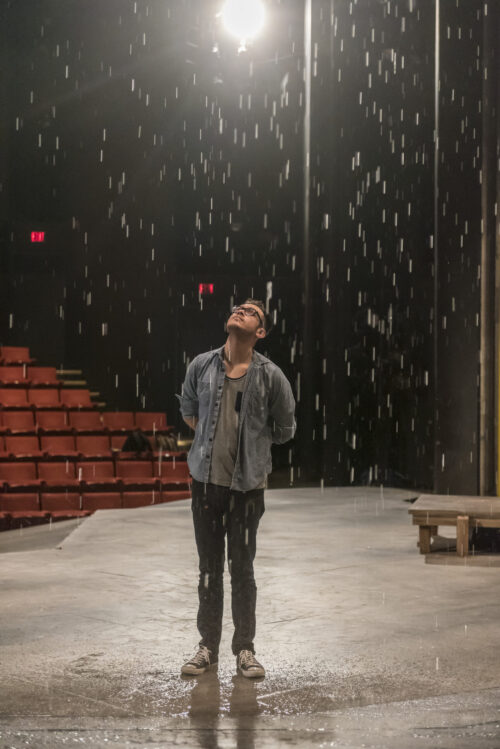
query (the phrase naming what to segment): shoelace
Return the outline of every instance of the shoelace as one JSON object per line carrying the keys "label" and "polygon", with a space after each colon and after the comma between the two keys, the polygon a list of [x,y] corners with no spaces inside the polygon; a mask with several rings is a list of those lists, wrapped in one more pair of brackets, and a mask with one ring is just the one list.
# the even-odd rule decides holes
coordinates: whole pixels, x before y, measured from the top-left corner
{"label": "shoelace", "polygon": [[240,660],[241,664],[248,666],[253,665],[257,666],[258,664],[256,660],[252,651],[247,650],[243,650],[240,654]]}
{"label": "shoelace", "polygon": [[191,662],[197,665],[201,665],[204,661],[208,661],[210,664],[210,654],[207,648],[204,645],[193,658]]}

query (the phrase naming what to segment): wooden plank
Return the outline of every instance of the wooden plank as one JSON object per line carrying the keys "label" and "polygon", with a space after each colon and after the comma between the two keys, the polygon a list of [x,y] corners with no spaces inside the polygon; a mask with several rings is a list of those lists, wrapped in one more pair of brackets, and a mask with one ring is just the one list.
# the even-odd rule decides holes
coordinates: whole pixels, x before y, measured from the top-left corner
{"label": "wooden plank", "polygon": [[417,516],[413,516],[412,523],[413,521],[413,525],[429,525],[439,526],[441,525],[456,526],[456,516],[450,516],[444,517],[437,516],[430,514],[426,514],[421,517]]}
{"label": "wooden plank", "polygon": [[500,502],[500,496],[470,495],[455,495],[447,494],[443,495],[435,494],[421,494],[413,504],[413,506],[429,502],[430,503],[452,502],[466,500],[464,501],[473,500]]}
{"label": "wooden plank", "polygon": [[[417,516],[413,516],[412,521],[412,525],[429,525],[433,524],[436,526],[456,526],[456,517],[440,517],[430,514],[426,514],[421,517]],[[469,516],[469,521],[470,527],[500,528],[500,518],[478,518],[474,516]]]}
{"label": "wooden plank", "polygon": [[471,527],[499,528],[500,528],[500,520],[496,518],[491,519],[481,518],[474,518],[470,519],[470,523]]}
{"label": "wooden plank", "polygon": [[462,556],[468,555],[469,549],[469,516],[458,516],[457,519],[457,555]]}
{"label": "wooden plank", "polygon": [[428,512],[430,517],[434,514],[438,514],[442,516],[464,515],[480,517],[500,517],[500,497],[488,497],[449,495],[421,495],[411,507],[408,511],[411,516],[417,514],[422,515]]}

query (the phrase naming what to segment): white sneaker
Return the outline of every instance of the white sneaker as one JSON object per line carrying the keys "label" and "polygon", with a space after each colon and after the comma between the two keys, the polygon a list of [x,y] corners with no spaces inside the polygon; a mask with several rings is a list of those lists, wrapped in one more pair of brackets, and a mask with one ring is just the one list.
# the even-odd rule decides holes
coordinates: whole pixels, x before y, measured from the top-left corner
{"label": "white sneaker", "polygon": [[197,675],[202,673],[210,667],[218,662],[217,656],[214,658],[211,651],[205,647],[203,645],[193,657],[182,666],[181,671],[184,674],[193,675]]}

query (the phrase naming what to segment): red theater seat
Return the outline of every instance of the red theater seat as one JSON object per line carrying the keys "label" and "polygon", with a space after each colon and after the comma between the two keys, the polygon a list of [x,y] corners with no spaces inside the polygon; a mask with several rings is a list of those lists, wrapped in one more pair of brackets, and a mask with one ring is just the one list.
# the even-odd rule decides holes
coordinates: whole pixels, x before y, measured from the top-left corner
{"label": "red theater seat", "polygon": [[172,482],[183,482],[190,481],[189,468],[186,460],[162,460],[161,464],[157,459],[154,464],[154,475],[161,478],[162,485]]}
{"label": "red theater seat", "polygon": [[91,514],[90,511],[85,511],[81,509],[81,495],[77,492],[65,492],[67,493],[57,492],[51,493],[43,492],[40,499],[42,510],[48,513],[53,520],[60,520],[85,517]]}
{"label": "red theater seat", "polygon": [[29,366],[27,372],[27,376],[31,382],[31,386],[39,387],[42,386],[50,386],[57,387],[61,385],[60,381],[58,380],[56,368],[54,367],[37,367]]}
{"label": "red theater seat", "polygon": [[68,389],[62,388],[60,392],[62,405],[67,409],[90,409],[95,407],[91,400],[89,389]]}
{"label": "red theater seat", "polygon": [[121,482],[126,489],[135,488],[155,488],[158,484],[157,480],[153,477],[152,465],[151,461],[119,460],[116,464],[116,476],[120,478]]}
{"label": "red theater seat", "polygon": [[191,498],[191,491],[187,490],[174,490],[168,491],[162,490],[161,495],[161,503],[164,503],[183,499],[187,499]]}
{"label": "red theater seat", "polygon": [[124,433],[118,434],[110,434],[111,448],[114,451],[120,451],[124,444],[126,440],[128,435]]}
{"label": "red theater seat", "polygon": [[152,491],[123,492],[122,499],[124,508],[131,508],[144,506],[148,506],[160,503],[160,492],[156,490],[150,490]]}
{"label": "red theater seat", "polygon": [[40,498],[41,509],[50,512],[68,510],[81,510],[81,498],[79,492],[58,492],[52,493],[42,492]]}
{"label": "red theater seat", "polygon": [[83,493],[82,498],[82,506],[83,510],[91,510],[93,511],[105,509],[118,509],[122,507],[121,493],[117,492],[111,492],[107,493]]}
{"label": "red theater seat", "polygon": [[109,432],[123,432],[132,431],[134,428],[134,416],[133,412],[103,412],[102,417],[103,423]]}
{"label": "red theater seat", "polygon": [[85,488],[95,489],[116,488],[120,480],[114,476],[114,465],[112,461],[83,461],[76,464],[76,474],[78,479],[83,483]]}
{"label": "red theater seat", "polygon": [[4,364],[29,364],[37,360],[30,357],[28,347],[0,346],[0,360]]}
{"label": "red theater seat", "polygon": [[29,492],[31,493],[6,493],[0,494],[0,510],[5,511],[17,511],[21,512],[32,511],[40,511],[40,505],[38,493]]}
{"label": "red theater seat", "polygon": [[25,409],[29,407],[29,403],[26,389],[22,388],[0,388],[0,406],[5,409],[8,408]]}
{"label": "red theater seat", "polygon": [[38,429],[41,433],[71,433],[71,427],[67,425],[66,412],[62,410],[54,411],[42,411],[36,411],[36,418]]}
{"label": "red theater seat", "polygon": [[79,482],[76,476],[74,463],[69,461],[40,461],[38,464],[38,476],[44,488],[49,487],[57,489],[62,489],[66,488],[70,491],[79,489]]}
{"label": "red theater seat", "polygon": [[11,462],[0,463],[0,482],[3,482],[7,491],[21,491],[25,489],[39,488],[41,482],[37,475],[36,464],[32,462],[15,461]]}
{"label": "red theater seat", "polygon": [[146,412],[135,412],[135,426],[146,432],[154,432],[160,430],[164,430],[167,428],[166,413]]}
{"label": "red theater seat", "polygon": [[104,432],[104,427],[101,420],[101,414],[97,411],[69,411],[69,423],[73,430],[77,432],[89,433],[100,432]]}
{"label": "red theater seat", "polygon": [[16,366],[0,366],[0,385],[29,385],[29,380],[26,376],[24,366]]}
{"label": "red theater seat", "polygon": [[166,461],[175,459],[181,462],[186,462],[188,452],[185,450],[177,450],[173,451],[162,449],[164,450],[155,450],[153,454],[155,460],[159,460],[160,454],[162,455],[162,460],[166,460]]}
{"label": "red theater seat", "polygon": [[50,515],[44,511],[13,511],[8,513],[9,517],[9,529],[21,528],[44,524],[49,519]]}
{"label": "red theater seat", "polygon": [[4,430],[12,434],[21,433],[26,433],[35,432],[36,429],[35,424],[33,411],[29,410],[30,411],[5,411],[2,415],[2,419]]}
{"label": "red theater seat", "polygon": [[40,449],[37,435],[18,436],[20,435],[13,436],[7,435],[5,438],[5,451],[10,454],[13,458],[39,458],[43,456],[43,453]]}
{"label": "red theater seat", "polygon": [[28,392],[29,402],[32,406],[38,409],[53,409],[62,408],[59,397],[59,390],[54,388],[30,388]]}
{"label": "red theater seat", "polygon": [[76,435],[76,449],[83,457],[100,458],[111,457],[111,453],[108,435]]}
{"label": "red theater seat", "polygon": [[74,437],[70,434],[66,434],[62,435],[41,435],[41,448],[43,452],[50,456],[63,456],[76,458],[79,454],[75,447]]}

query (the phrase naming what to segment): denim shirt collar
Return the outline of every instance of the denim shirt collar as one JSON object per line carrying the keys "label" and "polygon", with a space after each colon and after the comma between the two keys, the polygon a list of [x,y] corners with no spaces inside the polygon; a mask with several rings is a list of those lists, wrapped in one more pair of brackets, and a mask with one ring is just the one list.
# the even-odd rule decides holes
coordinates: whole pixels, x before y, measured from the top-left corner
{"label": "denim shirt collar", "polygon": [[[261,366],[271,361],[258,352],[254,348],[252,352],[252,357],[251,362],[249,366]],[[221,362],[224,363],[225,359],[224,355],[225,343],[218,349],[214,350],[214,353],[218,355]]]}

